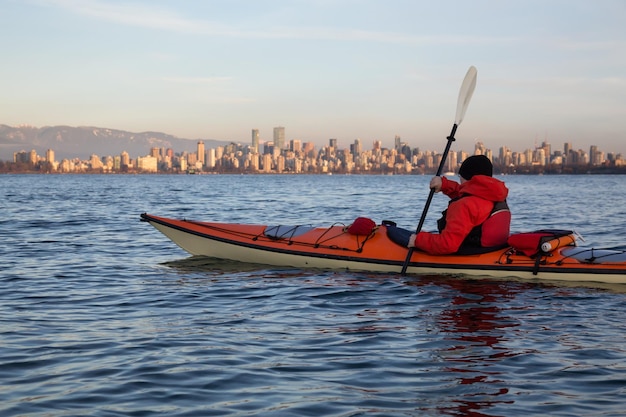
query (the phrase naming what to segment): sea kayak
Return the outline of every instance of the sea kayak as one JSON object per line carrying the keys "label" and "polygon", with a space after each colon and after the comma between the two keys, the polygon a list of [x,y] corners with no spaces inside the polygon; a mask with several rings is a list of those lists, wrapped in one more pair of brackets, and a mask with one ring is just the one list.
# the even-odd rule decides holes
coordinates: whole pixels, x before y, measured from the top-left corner
{"label": "sea kayak", "polygon": [[[387,233],[390,226],[384,224],[378,225],[365,235],[351,233],[348,226],[337,224],[326,227],[221,223],[168,218],[142,213],[141,220],[149,223],[190,254],[240,262],[286,267],[333,269],[393,273],[400,273],[409,249],[392,241]],[[543,244],[544,249],[533,255],[527,255],[512,247],[506,247],[486,253],[436,256],[414,250],[406,270],[406,274],[455,274],[471,276],[530,279],[560,280],[578,282],[626,283],[626,251],[577,247],[573,236],[569,238]]]}

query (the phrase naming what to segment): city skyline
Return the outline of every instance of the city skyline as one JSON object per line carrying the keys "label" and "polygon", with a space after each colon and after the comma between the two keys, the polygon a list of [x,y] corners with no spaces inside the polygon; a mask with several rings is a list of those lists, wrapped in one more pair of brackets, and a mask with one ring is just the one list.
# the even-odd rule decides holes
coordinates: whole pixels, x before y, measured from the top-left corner
{"label": "city skyline", "polygon": [[393,148],[384,147],[381,141],[375,140],[368,151],[359,138],[346,148],[339,146],[337,139],[332,138],[317,151],[315,143],[292,139],[285,143],[285,128],[281,126],[273,129],[273,140],[259,144],[259,129],[251,129],[251,140],[247,145],[233,142],[227,145],[207,148],[202,140],[197,141],[195,151],[176,152],[173,148],[151,146],[149,154],[132,158],[126,150],[115,156],[92,154],[88,160],[66,158],[57,162],[54,149],[47,149],[45,157],[39,156],[35,150],[14,152],[13,169],[0,161],[1,170],[7,172],[32,169],[48,173],[95,172],[198,173],[202,172],[225,173],[231,172],[248,173],[291,173],[300,174],[323,173],[353,173],[434,174],[437,167],[443,172],[454,175],[462,162],[470,155],[485,155],[491,160],[500,173],[586,173],[591,169],[598,173],[598,167],[605,172],[616,173],[626,173],[626,162],[620,153],[605,152],[596,145],[591,145],[588,153],[581,149],[576,150],[571,143],[563,143],[560,150],[548,142],[542,142],[540,146],[520,152],[502,146],[496,152],[481,142],[476,142],[472,152],[450,150],[444,164],[442,160],[443,155],[437,151],[413,148],[396,135]]}
{"label": "city skyline", "polygon": [[129,3],[106,0],[28,0],[4,2],[2,17],[4,30],[12,36],[0,39],[7,63],[0,67],[1,110],[6,124],[105,126],[136,132],[154,130],[193,140],[201,138],[247,143],[250,125],[269,133],[276,126],[288,126],[288,137],[323,145],[330,137],[346,144],[357,138],[367,141],[401,136],[421,147],[437,150],[451,126],[461,80],[470,64],[478,68],[478,83],[458,138],[477,138],[483,142],[514,147],[516,143],[571,142],[576,147],[596,146],[625,153],[623,122],[626,105],[626,35],[622,23],[626,15],[626,3],[620,0],[568,0],[511,2],[395,0],[391,2],[305,0],[300,2],[235,0],[171,2],[139,0]]}
{"label": "city skyline", "polygon": [[[278,137],[280,142],[279,148],[284,149],[289,141],[296,140],[303,142],[312,142],[318,147],[326,146],[331,139],[339,147],[349,147],[356,139],[366,143],[381,142],[383,147],[392,148],[396,146],[399,138],[410,147],[424,149],[423,144],[409,138],[405,138],[397,134],[388,138],[377,138],[365,139],[358,137],[350,139],[339,139],[329,134],[322,142],[306,140],[299,138],[290,137],[288,133],[290,129],[284,126],[274,126],[265,132],[261,129],[255,128],[248,130],[248,138],[244,140],[232,140],[216,138],[177,138],[194,144],[200,140],[221,142],[225,144],[229,143],[250,144],[258,150],[260,145],[272,142],[276,143]],[[515,152],[524,152],[530,149],[538,147],[540,143],[546,142],[550,143],[567,144],[573,149],[587,151],[593,146],[601,147],[605,153],[626,154],[625,151],[620,150],[620,146],[610,146],[606,148],[590,140],[584,143],[577,143],[565,140],[552,140],[547,137],[540,138],[536,136],[532,139],[510,143],[495,140],[494,143],[490,143],[479,137],[475,138],[468,138],[461,132],[456,134],[456,139],[452,147],[460,150],[473,148],[475,144],[479,142],[484,144],[491,149],[497,149],[503,146]],[[447,143],[446,135],[442,134],[431,150],[435,152],[443,149]],[[14,126],[15,127],[45,128],[31,125]],[[119,130],[114,128],[102,127],[97,127],[98,129],[111,130]],[[8,153],[4,158],[0,156],[0,160],[10,160]],[[139,134],[147,132],[126,132],[130,134]],[[27,144],[22,151],[31,150]],[[168,136],[169,132],[158,132]],[[626,141],[622,145],[626,147]]]}

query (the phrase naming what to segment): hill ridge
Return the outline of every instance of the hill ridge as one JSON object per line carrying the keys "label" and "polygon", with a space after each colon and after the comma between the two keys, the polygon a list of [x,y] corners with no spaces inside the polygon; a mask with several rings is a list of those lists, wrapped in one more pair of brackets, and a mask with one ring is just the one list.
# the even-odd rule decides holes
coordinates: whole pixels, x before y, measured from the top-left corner
{"label": "hill ridge", "polygon": [[28,125],[23,125],[15,127],[0,123],[0,160],[12,161],[14,152],[35,150],[39,155],[44,155],[48,149],[54,150],[56,159],[73,158],[87,159],[93,154],[100,156],[118,155],[124,151],[128,152],[131,158],[148,155],[152,147],[172,148],[176,152],[191,152],[196,150],[198,141],[202,140],[207,148],[223,145],[231,142],[204,138],[192,139],[180,138],[166,133],[153,131],[133,132],[112,128],[89,126],[76,126],[60,125],[39,127]]}

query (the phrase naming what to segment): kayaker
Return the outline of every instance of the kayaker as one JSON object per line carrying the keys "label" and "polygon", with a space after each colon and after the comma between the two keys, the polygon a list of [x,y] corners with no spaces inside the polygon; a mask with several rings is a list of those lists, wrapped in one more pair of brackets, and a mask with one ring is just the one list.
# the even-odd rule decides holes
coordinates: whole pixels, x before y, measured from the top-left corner
{"label": "kayaker", "polygon": [[422,250],[432,255],[442,255],[456,253],[478,253],[504,246],[509,235],[511,216],[506,201],[508,189],[503,182],[493,177],[493,167],[491,161],[485,155],[474,155],[465,159],[459,170],[460,184],[445,177],[432,177],[429,186],[437,192],[442,192],[452,199],[438,222],[439,233],[422,232],[411,235],[407,246]]}

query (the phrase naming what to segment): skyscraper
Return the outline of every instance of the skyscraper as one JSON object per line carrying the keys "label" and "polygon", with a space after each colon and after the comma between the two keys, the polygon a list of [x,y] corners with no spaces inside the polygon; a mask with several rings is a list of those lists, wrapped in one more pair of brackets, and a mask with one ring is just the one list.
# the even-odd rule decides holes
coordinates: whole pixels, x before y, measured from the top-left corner
{"label": "skyscraper", "polygon": [[280,127],[274,127],[273,134],[273,139],[274,145],[277,149],[281,150],[285,148],[285,129],[286,128],[278,126]]}
{"label": "skyscraper", "polygon": [[55,161],[55,154],[54,150],[50,149],[48,149],[46,153],[46,161],[52,163],[56,162]]}
{"label": "skyscraper", "polygon": [[551,149],[551,145],[547,141],[543,141],[541,145],[541,146],[544,150],[546,161],[545,159],[545,164],[549,164],[550,162],[550,157],[552,153]]}
{"label": "skyscraper", "polygon": [[590,162],[594,165],[601,165],[603,161],[604,157],[603,153],[599,150],[598,146],[594,145],[592,145],[591,147],[590,145],[589,158]]}
{"label": "skyscraper", "polygon": [[458,164],[457,152],[452,150],[450,150],[448,154],[447,160],[446,163],[447,171],[451,172],[455,172],[457,168]]}
{"label": "skyscraper", "polygon": [[207,159],[206,157],[205,165],[209,168],[214,168],[216,165],[216,152],[214,148],[210,148],[207,153]]}
{"label": "skyscraper", "polygon": [[290,151],[294,152],[298,152],[301,151],[302,147],[302,143],[301,140],[297,139],[294,139],[290,141]]}
{"label": "skyscraper", "polygon": [[474,155],[485,155],[486,157],[486,148],[482,141],[478,141],[475,143],[474,150]]}
{"label": "skyscraper", "polygon": [[128,167],[130,164],[130,157],[128,153],[129,152],[123,151],[120,155],[121,159],[121,163],[120,161],[122,167]]}
{"label": "skyscraper", "polygon": [[203,167],[205,164],[205,146],[203,141],[198,141],[197,146],[197,160]]}
{"label": "skyscraper", "polygon": [[260,138],[258,129],[252,129],[252,138],[251,145],[253,154],[254,153],[258,153],[259,151],[259,140]]}

